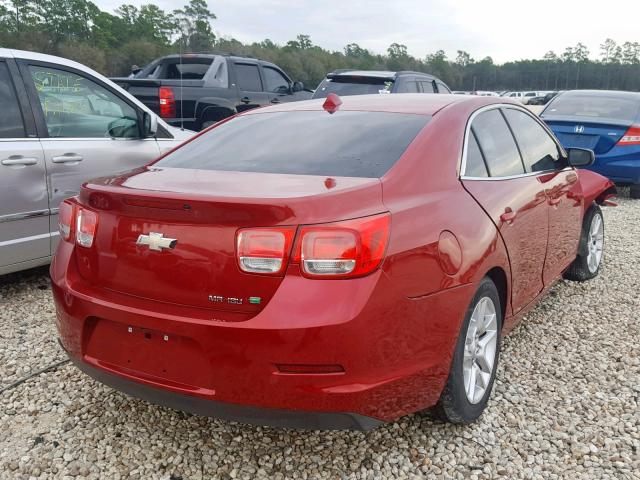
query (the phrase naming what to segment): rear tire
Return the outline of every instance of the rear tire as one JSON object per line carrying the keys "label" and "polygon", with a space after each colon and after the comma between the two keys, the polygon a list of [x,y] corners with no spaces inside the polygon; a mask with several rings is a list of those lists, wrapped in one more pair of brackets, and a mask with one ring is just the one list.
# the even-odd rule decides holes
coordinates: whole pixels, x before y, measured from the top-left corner
{"label": "rear tire", "polygon": [[449,376],[440,398],[434,409],[434,414],[442,420],[457,424],[468,424],[477,419],[486,408],[495,378],[500,352],[500,334],[502,323],[502,311],[498,291],[495,284],[486,276],[481,282],[463,320],[455,350]]}
{"label": "rear tire", "polygon": [[635,184],[630,186],[630,197],[634,199],[640,199],[640,184]]}
{"label": "rear tire", "polygon": [[565,272],[564,277],[569,280],[582,282],[593,278],[598,275],[602,262],[604,250],[604,221],[602,212],[599,206],[594,204],[587,212],[584,217],[577,257]]}

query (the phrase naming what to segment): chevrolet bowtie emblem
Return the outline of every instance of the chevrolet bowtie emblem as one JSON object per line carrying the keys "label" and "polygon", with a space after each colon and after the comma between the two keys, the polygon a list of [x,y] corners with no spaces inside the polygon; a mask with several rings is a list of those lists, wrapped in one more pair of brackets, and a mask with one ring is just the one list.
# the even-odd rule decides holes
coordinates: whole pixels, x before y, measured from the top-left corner
{"label": "chevrolet bowtie emblem", "polygon": [[150,250],[159,251],[165,248],[169,248],[174,249],[177,243],[177,239],[168,238],[164,238],[162,233],[149,232],[149,235],[139,235],[139,236],[136,242],[137,245],[148,245]]}

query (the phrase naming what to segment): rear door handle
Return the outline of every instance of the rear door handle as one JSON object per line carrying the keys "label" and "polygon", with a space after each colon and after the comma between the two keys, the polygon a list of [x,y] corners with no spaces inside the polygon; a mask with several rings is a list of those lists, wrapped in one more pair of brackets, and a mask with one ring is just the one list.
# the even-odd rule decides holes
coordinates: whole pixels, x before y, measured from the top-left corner
{"label": "rear door handle", "polygon": [[515,212],[509,207],[508,206],[505,210],[505,214],[504,212],[500,217],[501,221],[505,223],[510,224],[513,222],[517,215],[517,212]]}
{"label": "rear door handle", "polygon": [[21,167],[38,164],[38,159],[31,157],[13,156],[2,160],[0,163],[5,166],[16,166]]}
{"label": "rear door handle", "polygon": [[250,101],[249,97],[246,96],[242,98],[239,100],[243,103],[247,104],[251,102],[251,99]]}
{"label": "rear door handle", "polygon": [[281,103],[280,99],[276,98],[275,98],[271,100],[272,105],[273,104],[277,104]]}
{"label": "rear door handle", "polygon": [[83,160],[83,157],[79,155],[75,154],[64,154],[64,155],[52,157],[52,162],[60,164],[65,163],[75,163],[79,162]]}

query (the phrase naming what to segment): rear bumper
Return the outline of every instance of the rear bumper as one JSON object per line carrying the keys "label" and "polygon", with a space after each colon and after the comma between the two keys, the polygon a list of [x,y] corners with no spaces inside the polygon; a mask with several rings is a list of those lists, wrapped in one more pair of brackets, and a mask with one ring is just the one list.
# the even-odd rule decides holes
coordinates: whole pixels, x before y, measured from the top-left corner
{"label": "rear bumper", "polygon": [[242,405],[214,401],[151,387],[107,372],[101,369],[92,367],[77,358],[70,357],[75,366],[94,379],[108,386],[134,397],[162,406],[198,415],[256,425],[264,425],[287,428],[322,430],[343,429],[367,431],[385,423],[376,419],[352,413],[326,412],[312,412],[283,410]]}
{"label": "rear bumper", "polygon": [[[396,291],[392,282],[382,271],[360,279],[315,281],[287,275],[276,294],[260,313],[246,321],[226,323],[215,319],[215,311],[155,302],[109,291],[89,284],[78,275],[72,245],[62,241],[51,267],[52,286],[56,308],[56,320],[61,342],[75,364],[95,378],[118,389],[153,402],[196,413],[250,423],[290,427],[367,429],[407,414],[433,406],[437,401],[448,376],[452,354],[461,322],[474,292],[474,285],[468,284],[416,299],[406,298]],[[337,373],[285,373],[278,368],[280,364],[299,365],[340,365],[344,370]]]}

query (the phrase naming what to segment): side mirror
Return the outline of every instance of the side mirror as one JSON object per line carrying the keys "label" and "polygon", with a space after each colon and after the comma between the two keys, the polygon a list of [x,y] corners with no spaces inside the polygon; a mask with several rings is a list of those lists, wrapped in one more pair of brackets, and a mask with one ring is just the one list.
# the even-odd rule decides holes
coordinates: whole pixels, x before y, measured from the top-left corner
{"label": "side mirror", "polygon": [[304,89],[304,85],[303,83],[299,81],[294,81],[292,87],[292,91],[293,93],[303,91]]}
{"label": "side mirror", "polygon": [[593,150],[580,148],[567,148],[568,162],[570,166],[577,167],[583,167],[588,166],[593,164],[595,160],[595,155]]}
{"label": "side mirror", "polygon": [[145,138],[153,137],[156,135],[158,128],[158,119],[156,115],[148,112],[143,112],[143,129]]}

